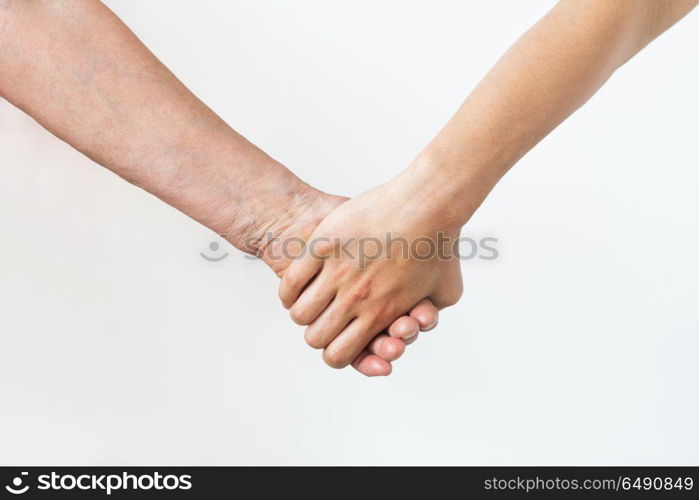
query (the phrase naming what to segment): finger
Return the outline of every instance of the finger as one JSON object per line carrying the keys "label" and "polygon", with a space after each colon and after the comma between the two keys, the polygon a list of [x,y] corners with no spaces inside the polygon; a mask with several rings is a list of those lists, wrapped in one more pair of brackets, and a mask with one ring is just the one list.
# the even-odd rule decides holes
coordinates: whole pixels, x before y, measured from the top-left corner
{"label": "finger", "polygon": [[334,298],[336,294],[336,289],[335,284],[329,277],[330,273],[321,272],[301,294],[290,309],[290,315],[293,321],[300,325],[308,325],[317,318]]}
{"label": "finger", "polygon": [[420,325],[417,320],[409,316],[402,316],[396,320],[389,326],[388,331],[390,336],[400,339],[407,340],[419,332],[420,328]]}
{"label": "finger", "polygon": [[325,348],[354,318],[353,314],[341,301],[334,299],[328,306],[306,329],[304,336],[307,343],[312,347],[318,349]]}
{"label": "finger", "polygon": [[388,362],[396,360],[404,353],[406,344],[400,339],[391,337],[384,333],[381,333],[374,338],[369,344],[367,348],[368,352],[376,355]]}
{"label": "finger", "polygon": [[377,334],[383,330],[384,325],[381,325],[377,328],[373,322],[363,317],[357,317],[345,327],[325,348],[323,355],[324,361],[330,366],[336,368],[342,368],[348,365],[366,348],[369,343]]}
{"label": "finger", "polygon": [[308,283],[321,269],[324,261],[314,257],[309,254],[293,262],[284,273],[279,288],[279,296],[285,308],[290,308],[295,302]]}
{"label": "finger", "polygon": [[419,302],[410,312],[410,317],[414,319],[419,323],[421,331],[425,332],[434,329],[438,323],[439,312],[438,310],[431,300],[426,298]]}
{"label": "finger", "polygon": [[382,376],[386,376],[390,375],[392,371],[392,367],[390,363],[373,354],[369,353],[368,351],[364,351],[352,362],[352,366],[358,371],[368,377]]}

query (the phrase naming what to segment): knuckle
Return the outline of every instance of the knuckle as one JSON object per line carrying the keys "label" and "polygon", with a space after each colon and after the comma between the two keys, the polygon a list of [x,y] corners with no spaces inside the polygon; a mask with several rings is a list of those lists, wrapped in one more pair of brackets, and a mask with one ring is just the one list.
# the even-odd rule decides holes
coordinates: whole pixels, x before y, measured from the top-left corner
{"label": "knuckle", "polygon": [[336,369],[340,369],[346,367],[350,362],[347,355],[340,350],[330,348],[326,348],[323,354],[323,358],[326,364],[331,367]]}
{"label": "knuckle", "polygon": [[348,293],[348,302],[352,304],[357,304],[362,302],[367,299],[370,295],[372,290],[372,284],[370,279],[362,281],[353,287]]}
{"label": "knuckle", "polygon": [[288,289],[281,285],[278,291],[278,296],[283,305],[287,309],[291,307],[293,303],[292,299],[292,295]]}
{"label": "knuckle", "polygon": [[282,289],[289,290],[296,289],[299,285],[299,278],[297,274],[291,270],[287,270],[282,279]]}
{"label": "knuckle", "polygon": [[329,238],[325,237],[320,237],[310,242],[313,244],[309,245],[309,250],[312,257],[320,259],[323,259],[331,254],[334,248],[334,244]]}
{"label": "knuckle", "polygon": [[299,325],[303,326],[308,324],[309,320],[307,310],[301,306],[295,305],[290,309],[289,314],[293,322]]}
{"label": "knuckle", "polygon": [[453,287],[443,295],[440,306],[444,307],[449,307],[454,305],[459,302],[463,294],[463,286],[459,285],[458,287]]}
{"label": "knuckle", "polygon": [[342,262],[335,266],[333,276],[336,282],[340,281],[347,276],[350,272],[352,268],[351,264],[347,262]]}
{"label": "knuckle", "polygon": [[278,290],[278,297],[281,302],[286,306],[287,306],[288,299],[288,295],[286,291],[283,286],[280,286]]}
{"label": "knuckle", "polygon": [[305,341],[311,348],[316,349],[320,349],[324,348],[326,344],[323,340],[321,336],[316,334],[310,329],[306,329],[304,336]]}

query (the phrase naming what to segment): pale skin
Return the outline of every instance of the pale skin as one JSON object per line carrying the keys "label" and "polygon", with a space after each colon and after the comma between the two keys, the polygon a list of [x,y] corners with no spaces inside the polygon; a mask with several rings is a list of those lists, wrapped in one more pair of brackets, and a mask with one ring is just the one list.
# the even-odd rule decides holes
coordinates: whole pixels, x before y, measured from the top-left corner
{"label": "pale skin", "polygon": [[[533,146],[588,99],[616,69],[695,6],[697,0],[563,0],[512,47],[471,94],[450,121],[401,176],[350,201],[316,191],[228,127],[168,72],[109,10],[95,1],[0,0],[0,94],[34,117],[39,123],[102,165],[230,239],[237,248],[250,250],[242,242],[271,232],[283,238],[319,239],[325,237],[344,239],[372,236],[380,239],[389,231],[413,240],[443,234],[455,237],[496,183]],[[404,351],[404,339],[436,324],[437,310],[458,302],[463,288],[457,259],[377,259],[360,268],[355,260],[332,256],[333,247],[323,248],[328,258],[275,261],[268,259],[269,247],[254,248],[281,278],[280,297],[296,322],[308,325],[305,336],[311,346],[324,349],[324,359],[333,368],[351,364],[367,375],[388,374],[391,362]]]}
{"label": "pale skin", "polygon": [[[138,39],[107,7],[95,0],[0,0],[0,95],[24,111],[59,138],[133,184],[149,192],[231,241],[239,250],[258,253],[277,275],[281,276],[291,261],[268,258],[271,249],[261,245],[252,249],[243,242],[272,233],[283,241],[289,238],[307,240],[320,221],[348,199],[315,190],[232,129],[212,111],[196,98]],[[418,331],[426,331],[437,325],[438,311],[430,301],[421,297],[400,313],[351,360],[355,369],[368,376],[390,375],[392,362],[402,355],[406,345],[416,340]]]}
{"label": "pale skin", "polygon": [[[387,231],[414,240],[442,233],[455,237],[500,178],[537,143],[591,97],[613,72],[697,5],[698,0],[563,0],[514,44],[473,91],[453,117],[404,172],[392,180],[339,206],[318,225],[311,238],[327,238],[341,242],[368,236],[382,239]],[[381,257],[360,266],[358,261],[336,252],[338,245],[331,242],[313,256],[294,261],[283,276],[279,294],[295,321],[307,326],[305,337],[310,346],[324,350],[324,359],[330,366],[341,368],[351,362],[370,340],[394,318],[422,298],[429,297],[439,309],[454,304],[461,297],[462,283],[457,259],[390,259]]]}

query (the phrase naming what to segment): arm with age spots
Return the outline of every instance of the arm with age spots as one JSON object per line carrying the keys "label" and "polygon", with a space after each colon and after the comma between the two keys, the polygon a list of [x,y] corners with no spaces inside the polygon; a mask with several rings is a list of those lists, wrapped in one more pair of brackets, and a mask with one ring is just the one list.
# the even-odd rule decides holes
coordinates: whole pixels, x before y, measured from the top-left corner
{"label": "arm with age spots", "polygon": [[[401,235],[408,241],[444,236],[457,239],[460,231],[500,178],[530,149],[592,96],[613,72],[697,5],[698,0],[562,0],[511,47],[471,93],[454,116],[405,171],[392,180],[341,205],[319,224],[312,237],[326,237],[340,243],[370,237],[383,241],[385,234]],[[305,338],[312,347],[323,348],[325,361],[333,367],[346,366],[383,327],[421,298],[430,297],[439,308],[454,304],[461,297],[462,285],[457,256],[443,251],[442,258],[419,259],[410,254],[407,259],[376,258],[362,265],[329,247],[319,260],[308,256],[291,264],[280,285],[280,297],[293,316],[308,325]]]}
{"label": "arm with age spots", "polygon": [[[231,243],[241,250],[259,253],[278,275],[283,275],[289,261],[268,259],[265,247],[247,248],[245,242],[273,233],[283,241],[288,238],[307,240],[321,219],[346,199],[315,190],[237,133],[189,91],[105,5],[95,0],[0,0],[0,95],[30,115],[48,130],[92,159],[137,186],[151,193],[219,234],[225,234]],[[366,375],[387,375],[391,369],[390,361],[402,355],[403,340],[380,335],[356,358],[354,366]],[[412,311],[412,315],[398,318],[391,328],[393,335],[405,336],[437,319],[432,304],[424,303]]]}

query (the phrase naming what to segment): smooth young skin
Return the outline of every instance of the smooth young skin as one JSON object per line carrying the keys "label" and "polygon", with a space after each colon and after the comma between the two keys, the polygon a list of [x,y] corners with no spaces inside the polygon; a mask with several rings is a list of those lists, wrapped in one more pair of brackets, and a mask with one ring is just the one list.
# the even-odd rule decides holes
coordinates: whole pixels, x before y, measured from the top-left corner
{"label": "smooth young skin", "polygon": [[[371,235],[381,238],[387,230],[413,240],[443,232],[456,236],[503,174],[537,143],[592,96],[614,71],[698,4],[698,0],[563,0],[511,47],[464,102],[460,109],[406,171],[391,181],[338,207],[319,225],[312,237],[338,238],[342,242]],[[391,315],[400,314],[419,296],[427,296],[440,308],[454,303],[461,294],[461,278],[456,261],[379,258],[361,269],[357,261],[336,254],[330,245],[322,259],[307,257],[292,263],[280,283],[280,297],[295,321],[307,325],[306,340],[314,348],[324,348],[324,360],[333,367],[345,367],[390,320]]]}
{"label": "smooth young skin", "polygon": [[[241,250],[258,253],[281,276],[290,262],[269,260],[263,246],[251,249],[243,243],[271,232],[281,238],[308,238],[327,214],[347,200],[312,188],[233,130],[189,91],[138,39],[109,9],[96,0],[0,0],[0,95],[30,115],[53,134],[128,181],[153,194],[219,234],[225,234],[231,243]],[[437,322],[437,310],[422,295],[394,317],[387,333],[376,336],[353,360],[353,366],[366,375],[388,375],[391,371],[391,361],[397,359],[419,330],[431,328]],[[400,316],[411,308],[410,315]]]}

